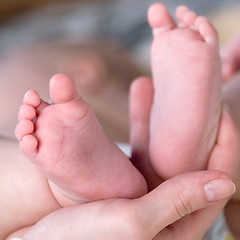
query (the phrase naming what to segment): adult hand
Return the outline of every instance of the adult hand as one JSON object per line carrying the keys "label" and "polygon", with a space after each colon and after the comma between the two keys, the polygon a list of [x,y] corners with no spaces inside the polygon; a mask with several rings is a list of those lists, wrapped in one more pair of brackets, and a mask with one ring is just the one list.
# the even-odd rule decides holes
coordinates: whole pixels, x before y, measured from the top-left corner
{"label": "adult hand", "polygon": [[[130,200],[122,199],[117,199],[98,201],[66,208],[56,211],[44,218],[22,237],[25,240],[52,239],[62,240],[66,239],[73,240],[77,239],[92,240],[104,240],[108,239],[115,240],[129,239],[130,240],[191,239],[202,239],[205,232],[205,228],[211,221],[215,212],[211,209],[204,209],[185,217],[184,216],[197,210],[207,207],[212,206],[215,211],[217,207],[212,205],[215,201],[220,199],[224,199],[234,192],[234,187],[225,174],[215,171],[205,171],[201,172],[190,173],[175,177],[165,182],[145,196],[139,199]],[[216,204],[222,207],[225,200]],[[174,226],[166,227],[176,221]]]}
{"label": "adult hand", "polygon": [[[193,240],[202,239],[205,233],[214,221],[223,208],[229,197],[234,191],[234,185],[229,181],[235,179],[238,165],[239,147],[239,138],[235,126],[227,112],[223,111],[219,132],[218,141],[210,157],[208,171],[203,171],[183,174],[166,181],[146,195],[138,199],[129,200],[123,199],[116,199],[94,202],[62,209],[54,212],[44,218],[26,233],[23,237],[24,240],[51,239],[67,239],[71,240],[80,239],[88,240],[103,239],[120,240],[124,239],[139,240],[173,240],[180,239]],[[134,145],[136,150],[143,142],[139,141],[139,146]],[[142,123],[138,121],[138,127],[140,127]],[[143,138],[147,139],[147,135]]]}
{"label": "adult hand", "polygon": [[[149,188],[153,189],[163,181],[154,171],[148,157],[148,149],[149,135],[149,119],[153,98],[152,100],[153,92],[152,80],[146,77],[141,77],[133,82],[130,93],[130,108],[131,130],[131,140],[133,152],[133,161],[134,163],[147,180]],[[240,148],[238,131],[229,114],[226,110],[226,106],[224,106],[220,124],[218,138],[209,160],[208,170],[216,170],[224,172],[230,176],[236,184],[237,181],[237,176],[239,169],[239,158]],[[198,239],[194,237],[197,232],[206,232],[207,230],[213,223],[227,202],[220,202],[209,209],[202,210],[188,216],[184,219],[173,224],[171,230],[176,234],[175,239]],[[177,236],[177,232],[185,236],[181,238]],[[192,235],[192,237],[186,238],[186,234]],[[189,229],[189,223],[191,227]]]}
{"label": "adult hand", "polygon": [[239,49],[240,43],[240,33],[235,37],[223,48],[221,53],[222,57],[222,67],[223,81],[226,82],[239,70],[240,70],[240,47]]}

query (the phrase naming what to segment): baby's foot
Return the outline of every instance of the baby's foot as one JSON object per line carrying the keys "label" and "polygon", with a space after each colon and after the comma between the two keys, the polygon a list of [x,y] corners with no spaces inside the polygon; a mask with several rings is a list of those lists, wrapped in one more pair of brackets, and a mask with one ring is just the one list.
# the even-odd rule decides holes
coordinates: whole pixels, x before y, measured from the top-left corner
{"label": "baby's foot", "polygon": [[16,129],[16,135],[20,143],[20,149],[40,170],[50,181],[50,184],[55,195],[60,202],[64,200],[64,196],[59,193],[58,189],[71,198],[79,202],[115,197],[130,198],[138,197],[146,193],[146,184],[144,179],[140,173],[135,169],[127,157],[120,151],[118,147],[107,138],[88,104],[85,103],[77,92],[74,82],[68,77],[62,74],[58,74],[53,77],[50,82],[50,89],[51,103],[44,102],[35,91],[29,91],[25,96],[19,114],[19,123]]}
{"label": "baby's foot", "polygon": [[160,3],[156,3],[149,10],[149,22],[152,28],[154,37],[151,52],[151,59],[154,89],[154,102],[152,107],[150,129],[150,157],[155,169],[162,177],[167,178],[183,172],[204,169],[206,166],[208,157],[214,145],[216,138],[221,107],[221,68],[218,45],[218,37],[215,30],[209,21],[205,17],[201,17],[184,6],[179,7],[176,11],[176,15],[179,21],[178,27],[172,18],[164,5]]}

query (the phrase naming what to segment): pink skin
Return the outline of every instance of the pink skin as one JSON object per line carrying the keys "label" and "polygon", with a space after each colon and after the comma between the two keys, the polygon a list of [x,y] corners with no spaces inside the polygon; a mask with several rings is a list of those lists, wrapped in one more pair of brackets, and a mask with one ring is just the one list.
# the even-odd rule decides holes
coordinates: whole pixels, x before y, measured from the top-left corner
{"label": "pink skin", "polygon": [[[137,239],[146,239],[146,230],[152,231],[153,224],[152,220],[157,218],[149,218],[149,207],[154,214],[171,209],[170,207],[162,209],[164,197],[160,187],[153,192],[139,199],[133,200],[124,200],[125,203],[132,202],[136,204],[129,204],[133,207],[124,208],[124,204],[122,204],[122,200],[112,200],[118,204],[113,204],[113,208],[109,205],[109,201],[97,202],[75,206],[73,212],[74,218],[70,213],[70,219],[68,213],[71,208],[67,208],[56,212],[55,219],[47,216],[44,220],[37,224],[34,230],[41,230],[43,226],[46,231],[46,223],[50,227],[50,235],[62,232],[63,235],[72,234],[76,237],[74,229],[77,231],[84,231],[90,227],[91,233],[96,235],[96,231],[91,230],[97,226],[91,226],[91,224],[101,221],[101,226],[104,225],[104,217],[107,217],[106,227],[108,236],[113,228],[112,238],[116,237],[116,229],[111,220],[117,218],[115,223],[119,222],[124,225],[119,227],[121,230],[127,227],[126,231],[120,231],[126,234],[131,230],[138,232]],[[151,79],[146,78],[136,79],[131,90],[131,105],[132,135],[133,145],[137,155],[143,158],[148,157],[149,123],[149,117],[151,109],[153,91]],[[235,128],[231,127],[232,123],[226,112],[222,118],[217,143],[211,155],[208,169],[224,171],[230,176],[234,178],[233,172],[237,170],[232,157],[239,156],[239,142],[234,141],[237,132]],[[216,208],[212,206],[185,217],[159,233],[154,239],[197,239],[204,229],[209,227],[222,208],[222,203]],[[189,191],[183,191],[183,195],[178,193],[181,190],[179,178],[177,176],[176,188],[172,187],[172,191],[167,188],[167,192],[166,204],[176,203],[179,196],[182,197],[179,202],[182,209],[181,214],[188,210],[187,206],[190,204],[193,211],[191,200],[199,200],[199,194],[196,194],[196,198],[187,192]],[[20,111],[19,119],[33,119],[34,125],[36,120],[35,116],[37,107],[34,107],[34,111],[30,110],[28,104],[24,104]],[[90,219],[90,225],[85,228],[79,228],[79,223],[85,223],[87,215],[89,219],[89,206],[93,208],[94,220]],[[149,178],[153,177],[152,182],[157,185],[161,179],[150,174],[153,169],[150,166],[145,172],[149,174]],[[35,98],[36,94],[31,92],[28,95],[29,99],[38,106],[40,97]],[[194,184],[188,179],[182,180],[183,189],[186,190],[186,182],[190,187],[189,192]],[[169,225],[170,222],[161,216],[164,226]],[[51,224],[51,220],[56,223],[56,231],[54,231]],[[59,218],[63,220],[63,228],[59,228]],[[97,204],[100,204],[100,215],[95,215],[98,211]],[[196,181],[196,177],[198,173],[193,173],[192,180]],[[75,211],[77,207],[81,208],[81,214]],[[28,126],[32,134],[32,126],[26,122]],[[77,220],[77,224],[71,224],[73,219]],[[174,186],[171,179],[168,187]],[[148,160],[141,165],[144,169],[144,164],[148,165]],[[68,229],[65,227],[67,223],[71,223]],[[86,208],[86,214],[83,213],[82,208]],[[161,207],[159,212],[156,207],[157,205]],[[102,232],[102,228],[100,228],[99,239]],[[173,209],[176,214],[176,205]],[[200,174],[208,174],[205,171]],[[189,224],[192,226],[189,232]],[[129,240],[134,238],[130,235]],[[211,179],[217,177],[215,174]],[[179,216],[179,212],[177,212],[177,219]],[[44,236],[46,239],[46,232],[44,232]],[[173,193],[172,197],[168,193]],[[176,200],[169,202],[170,199]],[[184,205],[182,199],[186,202]],[[172,216],[170,213],[166,216]],[[198,178],[202,181],[202,177]],[[163,184],[164,188],[167,184]],[[106,239],[105,235],[102,239]]]}
{"label": "pink skin", "polygon": [[168,178],[179,174],[185,172],[196,170],[205,169],[209,155],[215,143],[221,109],[221,67],[218,46],[218,37],[215,30],[207,18],[199,16],[184,6],[177,7],[176,14],[179,21],[178,27],[172,18],[164,5],[160,3],[156,3],[150,7],[148,15],[149,23],[152,28],[154,37],[151,50],[151,59],[153,78],[154,96],[150,120],[150,147],[149,145],[150,158],[154,168],[161,177]]}
{"label": "pink skin", "polygon": [[240,47],[239,49],[240,43],[240,33],[239,33],[222,49],[221,53],[222,59],[222,69],[223,81],[226,82],[230,80],[236,72],[240,70]]}
{"label": "pink skin", "polygon": [[[222,210],[227,200],[226,197],[235,190],[231,184],[226,188],[216,188],[218,198],[224,201],[216,201],[209,203],[203,193],[203,185],[212,180],[221,179],[230,180],[229,177],[233,179],[236,177],[239,152],[239,137],[233,122],[227,112],[223,110],[217,143],[210,157],[208,169],[214,171],[207,171],[187,173],[168,180],[159,186],[153,191],[138,199],[112,199],[105,201],[97,201],[87,204],[82,204],[61,209],[53,212],[41,220],[36,224],[23,236],[23,232],[14,233],[11,237],[23,237],[23,239],[62,239],[62,236],[66,236],[70,239],[104,239],[158,240],[162,239],[166,240],[185,239],[202,239],[204,234],[209,228]],[[137,105],[132,105],[131,113],[135,131],[140,126],[145,138],[134,145],[140,150],[144,157],[148,155],[147,148],[140,148],[148,145],[147,138],[148,133],[147,116],[138,120],[138,116],[142,115],[141,108]],[[149,79],[142,78],[135,81],[134,86],[131,91],[131,100],[137,99],[143,92],[139,87],[146,86],[147,92],[151,91],[148,84]],[[148,108],[149,104],[143,105]],[[145,104],[142,99],[141,103]],[[191,191],[194,187],[195,191]]]}
{"label": "pink skin", "polygon": [[130,111],[131,133],[130,141],[131,143],[132,155],[131,159],[133,163],[142,174],[146,180],[148,184],[148,189],[152,190],[162,183],[162,179],[156,172],[153,168],[149,156],[149,134],[150,116],[152,104],[153,99],[154,91],[151,78],[146,77],[139,77],[131,84],[130,93],[130,100],[129,113]]}
{"label": "pink skin", "polygon": [[25,95],[22,106],[19,113],[19,123],[16,128],[16,136],[20,143],[20,149],[37,167],[50,181],[50,185],[55,196],[59,202],[63,205],[71,204],[65,196],[77,202],[89,201],[114,197],[129,198],[135,198],[143,195],[147,190],[145,181],[143,177],[114,143],[109,140],[105,134],[88,104],[86,104],[77,92],[74,81],[65,75],[59,74],[52,77],[50,84],[50,94],[52,103],[49,104],[40,99],[36,91],[30,91]]}

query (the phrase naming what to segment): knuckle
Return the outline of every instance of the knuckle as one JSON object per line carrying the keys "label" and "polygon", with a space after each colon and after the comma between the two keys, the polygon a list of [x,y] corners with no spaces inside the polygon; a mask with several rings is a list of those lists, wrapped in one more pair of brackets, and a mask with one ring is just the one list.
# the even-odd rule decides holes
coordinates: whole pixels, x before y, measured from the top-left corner
{"label": "knuckle", "polygon": [[189,196],[183,192],[184,193],[180,193],[176,199],[174,200],[173,204],[177,214],[178,214],[179,218],[181,218],[190,213],[194,210],[193,209]]}

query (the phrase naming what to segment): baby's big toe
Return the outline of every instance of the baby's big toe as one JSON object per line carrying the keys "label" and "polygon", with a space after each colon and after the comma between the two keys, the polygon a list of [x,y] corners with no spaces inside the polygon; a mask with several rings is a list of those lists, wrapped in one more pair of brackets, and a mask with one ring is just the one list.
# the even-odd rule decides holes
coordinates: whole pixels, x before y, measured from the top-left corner
{"label": "baby's big toe", "polygon": [[51,99],[53,103],[65,103],[70,101],[78,97],[78,94],[75,83],[74,82],[71,78],[64,74],[57,74],[53,76],[50,81],[50,93]]}
{"label": "baby's big toe", "polygon": [[176,24],[174,20],[167,9],[165,5],[159,2],[158,2],[150,6],[150,7],[148,11],[148,20],[151,27],[153,31],[154,36],[156,36],[158,33],[163,31],[172,29],[176,27]]}

